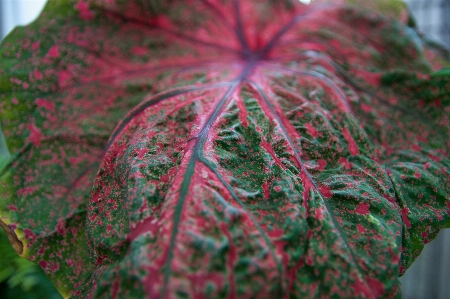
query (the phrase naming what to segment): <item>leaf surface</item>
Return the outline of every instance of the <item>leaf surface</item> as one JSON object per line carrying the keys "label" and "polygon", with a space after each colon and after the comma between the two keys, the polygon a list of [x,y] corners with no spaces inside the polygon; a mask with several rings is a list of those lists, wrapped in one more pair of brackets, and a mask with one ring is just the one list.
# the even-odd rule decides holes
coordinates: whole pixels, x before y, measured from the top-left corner
{"label": "leaf surface", "polygon": [[1,123],[12,156],[1,171],[1,217],[25,244],[25,255],[42,266],[63,293],[76,297],[113,298],[396,298],[401,294],[398,278],[449,220],[449,77],[446,69],[432,73],[440,67],[437,51],[425,45],[412,30],[391,19],[354,6],[323,4],[309,6],[285,1],[50,1],[40,18],[30,26],[16,29],[2,44],[1,97]]}

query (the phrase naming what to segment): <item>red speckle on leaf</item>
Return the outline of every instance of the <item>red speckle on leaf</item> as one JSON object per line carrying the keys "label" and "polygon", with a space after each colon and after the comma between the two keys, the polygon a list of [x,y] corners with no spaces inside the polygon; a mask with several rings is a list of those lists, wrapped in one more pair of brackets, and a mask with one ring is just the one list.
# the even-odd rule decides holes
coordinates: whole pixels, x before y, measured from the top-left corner
{"label": "red speckle on leaf", "polygon": [[365,104],[361,104],[361,106],[360,106],[363,111],[367,113],[369,113],[373,110],[372,106]]}
{"label": "red speckle on leaf", "polygon": [[39,42],[34,42],[32,45],[32,50],[37,50],[39,48],[40,44]]}
{"label": "red speckle on leaf", "polygon": [[367,232],[366,228],[360,224],[357,224],[357,228],[358,232],[362,234]]}
{"label": "red speckle on leaf", "polygon": [[46,269],[47,267],[47,262],[43,260],[42,260],[37,264],[39,264],[41,268]]}
{"label": "red speckle on leaf", "polygon": [[333,194],[332,194],[331,190],[328,186],[324,185],[319,185],[319,190],[322,195],[326,198],[331,198]]}
{"label": "red speckle on leaf", "polygon": [[66,259],[66,263],[71,267],[73,267],[74,263],[74,260],[72,259]]}
{"label": "red speckle on leaf", "polygon": [[409,209],[407,208],[403,208],[402,211],[402,219],[407,228],[411,228],[411,224],[409,218],[408,219]]}
{"label": "red speckle on leaf", "polygon": [[415,172],[414,175],[416,178],[421,178],[421,173],[417,172]]}
{"label": "red speckle on leaf", "polygon": [[370,207],[369,203],[365,203],[361,202],[362,203],[359,203],[355,210],[356,213],[363,215],[367,215],[369,212],[369,207]]}
{"label": "red speckle on leaf", "polygon": [[60,219],[58,222],[57,227],[56,225],[56,230],[59,235],[64,235],[65,233],[65,226],[64,219]]}
{"label": "red speckle on leaf", "polygon": [[161,15],[154,17],[150,20],[150,24],[154,26],[163,28],[168,29],[173,26],[172,25],[170,20],[167,16]]}
{"label": "red speckle on leaf", "polygon": [[436,162],[440,162],[442,159],[441,157],[431,154],[429,154],[428,157],[432,160]]}
{"label": "red speckle on leaf", "polygon": [[60,87],[64,87],[71,77],[70,73],[68,71],[64,70],[63,70],[58,73],[58,82]]}
{"label": "red speckle on leaf", "polygon": [[366,298],[374,298],[374,297],[370,289],[367,284],[362,281],[358,278],[356,278],[356,279],[352,286],[354,291],[355,296],[360,296]]}
{"label": "red speckle on leaf", "polygon": [[168,183],[177,172],[178,169],[175,166],[173,169],[172,167],[166,175],[162,175],[160,178],[161,182],[166,183]]}
{"label": "red speckle on leaf", "polygon": [[377,278],[370,277],[366,277],[366,280],[375,298],[382,298],[385,291],[383,283],[376,279]]}
{"label": "red speckle on leaf", "polygon": [[318,162],[319,166],[319,170],[324,170],[327,164],[327,162],[323,159],[319,159]]}
{"label": "red speckle on leaf", "polygon": [[354,156],[358,154],[359,154],[359,149],[355,141],[347,128],[344,128],[342,132],[343,132],[344,137],[349,144],[349,146],[348,148],[351,155]]}
{"label": "red speckle on leaf", "polygon": [[317,130],[315,128],[311,123],[306,123],[305,126],[307,129],[308,134],[315,138],[319,135]]}
{"label": "red speckle on leaf", "polygon": [[422,151],[422,148],[420,146],[416,144],[412,144],[411,147],[411,149],[415,151],[420,152]]}
{"label": "red speckle on leaf", "polygon": [[383,197],[389,201],[389,202],[394,203],[395,203],[395,198],[393,198],[387,195],[388,194],[383,194]]}
{"label": "red speckle on leaf", "polygon": [[75,5],[75,9],[79,11],[79,17],[82,19],[87,20],[91,20],[94,18],[94,14],[89,8],[89,4],[83,0],[79,0],[79,2]]}
{"label": "red speckle on leaf", "polygon": [[440,99],[436,99],[433,103],[436,108],[438,108],[442,106],[441,100]]}
{"label": "red speckle on leaf", "polygon": [[39,146],[41,140],[43,136],[43,135],[40,130],[36,127],[34,123],[30,124],[26,127],[29,129],[30,133],[27,139],[27,141],[32,143],[33,145],[38,146]]}
{"label": "red speckle on leaf", "polygon": [[271,183],[267,182],[265,182],[262,184],[263,194],[263,195],[265,199],[269,199],[270,197],[269,184]]}
{"label": "red speckle on leaf", "polygon": [[47,57],[54,58],[58,58],[59,56],[59,49],[57,45],[52,46],[49,50],[47,54],[49,56]]}
{"label": "red speckle on leaf", "polygon": [[315,218],[318,220],[322,220],[324,215],[324,213],[322,212],[324,212],[321,208],[317,208],[315,211]]}
{"label": "red speckle on leaf", "polygon": [[43,77],[42,73],[37,69],[34,69],[33,74],[36,79],[41,80]]}
{"label": "red speckle on leaf", "polygon": [[17,105],[19,102],[17,98],[12,98],[11,102],[15,105]]}
{"label": "red speckle on leaf", "polygon": [[12,204],[11,203],[8,207],[9,210],[12,211],[18,211],[17,207],[16,207]]}
{"label": "red speckle on leaf", "polygon": [[145,148],[140,148],[142,149],[138,149],[137,152],[137,158],[140,159],[144,158],[144,157],[148,152],[149,151]]}
{"label": "red speckle on leaf", "polygon": [[139,46],[135,46],[131,48],[131,52],[136,55],[139,56],[143,56],[147,54],[149,50],[147,49],[149,48]]}
{"label": "red speckle on leaf", "polygon": [[35,101],[38,107],[41,107],[46,109],[54,113],[55,107],[54,103],[49,101],[45,99],[40,99],[38,97]]}
{"label": "red speckle on leaf", "polygon": [[370,84],[376,86],[380,85],[382,74],[370,72],[362,69],[358,69],[360,70],[354,70],[355,73],[362,77]]}
{"label": "red speckle on leaf", "polygon": [[343,164],[346,169],[351,169],[351,165],[349,161],[346,158],[342,157],[340,158],[339,158],[338,162],[342,164]]}
{"label": "red speckle on leaf", "polygon": [[96,265],[101,265],[106,258],[106,256],[101,255],[99,256],[98,257],[96,261]]}

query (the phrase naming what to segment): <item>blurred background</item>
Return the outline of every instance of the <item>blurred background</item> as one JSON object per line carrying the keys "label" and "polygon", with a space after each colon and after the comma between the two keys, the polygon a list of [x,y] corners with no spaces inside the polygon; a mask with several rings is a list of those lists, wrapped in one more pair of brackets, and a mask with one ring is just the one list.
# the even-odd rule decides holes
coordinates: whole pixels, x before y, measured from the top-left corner
{"label": "blurred background", "polygon": [[[441,232],[433,242],[427,245],[420,256],[401,279],[404,299],[450,299],[450,228]],[[53,299],[62,298],[50,283],[41,269],[34,264],[18,257],[10,246],[4,233],[0,228],[0,299]],[[405,0],[416,20],[419,31],[450,49],[450,0]],[[28,24],[38,16],[47,0],[0,0],[0,40],[10,32],[15,26]],[[309,3],[309,0],[299,0],[304,3]]]}

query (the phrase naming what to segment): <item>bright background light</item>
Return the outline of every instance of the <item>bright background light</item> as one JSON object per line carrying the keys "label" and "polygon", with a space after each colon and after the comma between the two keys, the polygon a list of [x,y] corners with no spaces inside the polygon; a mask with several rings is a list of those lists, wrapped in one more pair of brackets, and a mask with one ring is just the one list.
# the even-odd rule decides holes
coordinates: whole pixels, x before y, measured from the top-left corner
{"label": "bright background light", "polygon": [[15,27],[19,25],[26,25],[36,19],[41,12],[47,0],[0,0],[0,28],[1,30],[0,35],[0,39],[5,36]]}

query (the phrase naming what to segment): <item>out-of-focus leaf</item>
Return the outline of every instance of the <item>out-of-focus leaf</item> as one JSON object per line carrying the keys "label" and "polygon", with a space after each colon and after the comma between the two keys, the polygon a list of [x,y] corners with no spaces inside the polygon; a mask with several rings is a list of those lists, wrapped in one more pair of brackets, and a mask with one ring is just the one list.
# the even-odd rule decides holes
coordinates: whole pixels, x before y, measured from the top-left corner
{"label": "out-of-focus leaf", "polygon": [[0,293],[2,299],[58,299],[62,297],[48,279],[42,269],[35,264],[20,257],[16,253],[9,243],[8,239],[4,231],[0,229]]}
{"label": "out-of-focus leaf", "polygon": [[76,297],[112,298],[395,298],[401,295],[398,277],[449,219],[449,129],[448,76],[430,75],[443,65],[439,56],[398,21],[355,6],[324,4],[306,6],[294,1],[187,1],[51,0],[40,18],[30,26],[16,29],[2,44],[0,79],[2,125],[12,155],[0,174],[2,202],[0,216],[27,247],[24,255],[42,266],[61,292]]}

